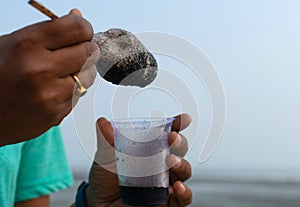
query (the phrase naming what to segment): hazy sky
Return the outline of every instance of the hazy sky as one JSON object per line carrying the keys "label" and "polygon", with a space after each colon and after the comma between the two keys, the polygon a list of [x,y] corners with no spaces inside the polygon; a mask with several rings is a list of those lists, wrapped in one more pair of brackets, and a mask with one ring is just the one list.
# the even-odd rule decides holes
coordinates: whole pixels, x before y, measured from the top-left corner
{"label": "hazy sky", "polygon": [[[300,2],[296,0],[290,1],[262,0],[241,1],[237,0],[183,1],[176,0],[152,1],[74,1],[69,0],[59,1],[40,0],[58,15],[63,15],[73,8],[79,8],[87,19],[92,23],[95,32],[103,31],[113,27],[119,27],[124,28],[135,33],[149,31],[154,31],[173,34],[189,41],[205,53],[215,67],[223,83],[227,102],[227,119],[223,137],[213,156],[206,162],[200,165],[197,160],[203,137],[207,135],[210,118],[209,97],[202,83],[195,83],[191,74],[191,87],[199,105],[201,126],[199,133],[198,140],[189,153],[188,158],[196,169],[213,169],[217,168],[228,169],[300,169],[300,112],[300,80],[300,57]],[[47,20],[47,18],[29,6],[26,1],[13,0],[4,2],[0,8],[1,14],[1,21],[0,34],[11,32],[26,25],[40,21]],[[62,124],[63,131],[70,162],[73,168],[80,167],[84,168],[89,166],[90,161],[78,143],[74,129],[73,117],[71,114]],[[104,83],[98,91],[95,99],[97,116],[110,116],[109,108],[111,103],[107,98],[113,90],[113,86]],[[156,54],[160,67],[175,71],[180,76],[185,73],[185,66],[181,63]],[[145,94],[134,101],[138,103],[149,103],[154,98]],[[168,111],[168,115],[181,112],[175,103]],[[156,99],[155,105],[161,103],[160,99]],[[160,108],[169,108],[162,104]],[[156,97],[164,98],[159,93]]]}

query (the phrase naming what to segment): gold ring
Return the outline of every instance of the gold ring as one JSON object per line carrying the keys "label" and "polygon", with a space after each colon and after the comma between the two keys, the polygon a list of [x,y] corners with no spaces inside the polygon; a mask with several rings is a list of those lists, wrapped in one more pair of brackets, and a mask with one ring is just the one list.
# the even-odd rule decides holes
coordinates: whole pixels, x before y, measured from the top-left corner
{"label": "gold ring", "polygon": [[71,75],[73,78],[77,86],[75,90],[75,95],[79,96],[80,97],[84,95],[85,93],[86,95],[87,90],[84,86],[83,87],[79,79],[76,75]]}

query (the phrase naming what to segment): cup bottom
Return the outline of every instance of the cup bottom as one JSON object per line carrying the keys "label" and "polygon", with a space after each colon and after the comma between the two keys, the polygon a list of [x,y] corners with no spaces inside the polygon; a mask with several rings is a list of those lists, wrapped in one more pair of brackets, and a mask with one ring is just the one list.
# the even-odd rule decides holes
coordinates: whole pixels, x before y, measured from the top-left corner
{"label": "cup bottom", "polygon": [[120,195],[122,199],[122,202],[127,205],[138,206],[150,206],[161,205],[165,203],[166,203],[168,196],[168,188],[158,187],[130,187],[120,186]]}

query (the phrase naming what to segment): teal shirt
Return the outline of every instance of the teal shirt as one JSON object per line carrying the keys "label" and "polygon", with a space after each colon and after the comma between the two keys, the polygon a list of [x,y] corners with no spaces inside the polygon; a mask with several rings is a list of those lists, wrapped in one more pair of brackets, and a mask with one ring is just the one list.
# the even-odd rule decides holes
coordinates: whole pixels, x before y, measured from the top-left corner
{"label": "teal shirt", "polygon": [[13,207],[15,202],[28,200],[42,196],[51,194],[52,193],[69,187],[73,185],[73,180],[67,161],[60,131],[58,127],[54,127],[42,135],[32,140],[16,144],[4,146],[0,148],[0,207]]}

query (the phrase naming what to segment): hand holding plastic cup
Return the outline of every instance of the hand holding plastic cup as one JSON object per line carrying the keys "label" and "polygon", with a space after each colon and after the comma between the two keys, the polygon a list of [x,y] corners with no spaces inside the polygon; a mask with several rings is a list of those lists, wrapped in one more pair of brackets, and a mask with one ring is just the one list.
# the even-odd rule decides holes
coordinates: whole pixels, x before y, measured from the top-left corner
{"label": "hand holding plastic cup", "polygon": [[112,125],[114,129],[114,139],[116,159],[120,190],[120,195],[123,203],[128,205],[137,206],[149,206],[160,205],[166,203],[168,197],[169,177],[168,167],[166,163],[166,159],[169,154],[168,136],[171,130],[173,118],[139,118],[135,119],[118,119],[112,120]]}

